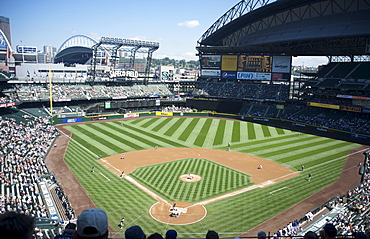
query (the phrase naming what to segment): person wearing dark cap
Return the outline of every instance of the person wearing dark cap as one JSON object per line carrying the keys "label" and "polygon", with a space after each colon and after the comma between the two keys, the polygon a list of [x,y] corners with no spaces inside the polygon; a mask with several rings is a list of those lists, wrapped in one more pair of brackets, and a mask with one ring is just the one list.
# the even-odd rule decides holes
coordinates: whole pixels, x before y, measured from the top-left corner
{"label": "person wearing dark cap", "polygon": [[85,210],[78,216],[77,221],[77,229],[75,233],[75,238],[79,239],[83,239],[87,238],[92,239],[107,239],[108,237],[108,218],[106,212],[101,209],[93,208],[91,209],[87,209]]}
{"label": "person wearing dark cap", "polygon": [[129,228],[125,231],[125,238],[128,239],[146,239],[146,236],[140,226],[133,226]]}
{"label": "person wearing dark cap", "polygon": [[169,230],[166,232],[165,239],[176,239],[177,237],[177,231],[173,230]]}
{"label": "person wearing dark cap", "polygon": [[328,223],[323,227],[324,231],[325,239],[332,239],[336,238],[337,234],[337,230],[333,224],[329,223]]}
{"label": "person wearing dark cap", "polygon": [[219,237],[218,233],[213,230],[209,230],[206,235],[206,239],[219,239]]}

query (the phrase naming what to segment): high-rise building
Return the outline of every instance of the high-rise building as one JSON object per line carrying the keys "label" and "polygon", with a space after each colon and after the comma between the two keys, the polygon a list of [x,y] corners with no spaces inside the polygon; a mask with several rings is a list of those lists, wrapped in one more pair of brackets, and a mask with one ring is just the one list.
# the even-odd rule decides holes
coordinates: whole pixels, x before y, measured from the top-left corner
{"label": "high-rise building", "polygon": [[3,17],[5,16],[0,16],[0,30],[4,33],[10,44],[11,44],[11,40],[10,27],[10,23],[9,18]]}

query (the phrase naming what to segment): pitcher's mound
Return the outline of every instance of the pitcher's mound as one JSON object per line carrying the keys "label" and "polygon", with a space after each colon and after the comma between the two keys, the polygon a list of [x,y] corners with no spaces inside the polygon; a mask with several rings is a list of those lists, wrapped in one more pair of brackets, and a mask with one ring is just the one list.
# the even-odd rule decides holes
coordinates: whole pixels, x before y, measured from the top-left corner
{"label": "pitcher's mound", "polygon": [[189,174],[186,174],[182,175],[179,177],[182,181],[189,182],[196,182],[201,180],[202,179],[199,175]]}
{"label": "pitcher's mound", "polygon": [[[150,215],[156,220],[160,222],[172,225],[183,225],[195,223],[203,219],[206,215],[206,210],[203,205],[187,203],[188,202],[173,202],[167,203],[160,201],[153,205],[150,209]],[[175,217],[173,214],[174,210],[177,212]]]}

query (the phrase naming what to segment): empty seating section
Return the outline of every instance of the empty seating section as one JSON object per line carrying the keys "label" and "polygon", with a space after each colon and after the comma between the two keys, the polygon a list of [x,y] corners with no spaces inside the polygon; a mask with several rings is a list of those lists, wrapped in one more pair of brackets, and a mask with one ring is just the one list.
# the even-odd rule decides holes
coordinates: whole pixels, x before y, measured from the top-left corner
{"label": "empty seating section", "polygon": [[327,73],[328,75],[334,68],[338,66],[338,63],[332,62],[330,63],[324,67],[321,68],[317,74],[318,79],[319,78],[323,78],[327,77]]}
{"label": "empty seating section", "polygon": [[368,79],[370,78],[369,74],[370,64],[369,62],[361,62],[355,70],[351,73],[351,77],[355,79]]}

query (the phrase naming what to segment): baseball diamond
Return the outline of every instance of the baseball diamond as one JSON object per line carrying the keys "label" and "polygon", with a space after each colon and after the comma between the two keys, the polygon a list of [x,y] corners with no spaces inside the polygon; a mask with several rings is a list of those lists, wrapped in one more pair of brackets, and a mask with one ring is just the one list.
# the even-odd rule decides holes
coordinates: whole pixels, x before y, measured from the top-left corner
{"label": "baseball diamond", "polygon": [[[87,208],[96,207],[104,209],[113,225],[124,216],[126,221],[123,229],[111,226],[110,231],[114,231],[117,235],[122,235],[126,226],[141,225],[146,232],[165,231],[169,226],[177,230],[181,237],[196,237],[197,233],[203,234],[203,228],[215,228],[223,236],[240,236],[250,230],[257,230],[257,226],[268,220],[275,220],[264,228],[272,231],[301,216],[307,211],[322,204],[332,196],[342,193],[359,183],[356,166],[363,151],[357,144],[301,133],[299,137],[296,132],[242,121],[211,118],[151,117],[125,120],[124,126],[120,126],[123,120],[103,121],[86,124],[58,125],[61,135],[57,140],[58,147],[51,150],[46,161],[57,176],[63,174],[60,181],[77,213]],[[315,194],[338,179],[343,167],[348,168],[344,172],[352,175],[329,192]],[[213,176],[223,177],[219,184],[213,179],[199,189],[195,187]],[[180,179],[190,175],[198,177],[197,181],[187,182]],[[176,217],[171,216],[174,203],[181,214]],[[276,219],[272,216],[288,212],[287,217]],[[176,167],[174,162],[187,162],[187,166]],[[357,159],[345,164],[348,155]],[[314,175],[309,183],[306,179],[310,172]],[[308,202],[306,198],[314,194],[315,199]],[[245,185],[240,185],[240,178],[247,180]],[[301,164],[305,164],[305,170],[301,171]],[[94,173],[90,172],[92,166],[96,167]],[[201,171],[206,164],[209,169]],[[191,162],[197,162],[196,166],[191,166]],[[230,151],[226,150],[231,142]],[[125,158],[120,158],[124,152]]]}

